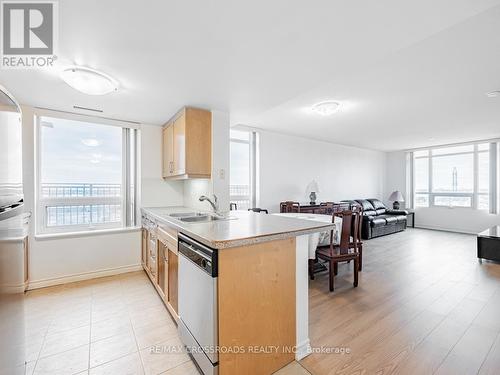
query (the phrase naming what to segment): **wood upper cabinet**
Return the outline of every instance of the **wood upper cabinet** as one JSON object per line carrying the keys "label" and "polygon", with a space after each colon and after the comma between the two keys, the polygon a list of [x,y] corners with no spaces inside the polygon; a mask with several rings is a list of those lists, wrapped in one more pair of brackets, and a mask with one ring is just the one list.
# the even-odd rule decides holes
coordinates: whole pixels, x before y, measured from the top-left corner
{"label": "wood upper cabinet", "polygon": [[181,114],[173,123],[173,147],[174,171],[174,175],[184,175],[186,172],[186,118],[185,114]]}
{"label": "wood upper cabinet", "polygon": [[167,123],[163,129],[162,154],[162,174],[163,178],[171,177],[174,173],[174,132],[173,123]]}
{"label": "wood upper cabinet", "polygon": [[184,108],[175,115],[173,119],[164,126],[163,137],[163,177],[177,179],[200,178],[211,178],[211,142],[212,135],[211,111],[187,107],[189,108]]}

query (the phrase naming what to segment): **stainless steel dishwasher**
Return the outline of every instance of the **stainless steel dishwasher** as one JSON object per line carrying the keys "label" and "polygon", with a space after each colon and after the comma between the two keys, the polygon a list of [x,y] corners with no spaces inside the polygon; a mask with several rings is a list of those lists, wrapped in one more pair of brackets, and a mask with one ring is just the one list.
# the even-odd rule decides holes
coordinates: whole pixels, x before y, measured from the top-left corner
{"label": "stainless steel dishwasher", "polygon": [[202,371],[206,375],[218,375],[218,354],[217,350],[218,342],[217,289],[217,278],[218,274],[217,263],[217,250],[208,247],[180,233],[178,237],[179,257],[179,264],[178,275],[179,279],[178,296],[178,310],[180,319],[178,327],[180,336],[183,343],[190,350],[193,357]]}

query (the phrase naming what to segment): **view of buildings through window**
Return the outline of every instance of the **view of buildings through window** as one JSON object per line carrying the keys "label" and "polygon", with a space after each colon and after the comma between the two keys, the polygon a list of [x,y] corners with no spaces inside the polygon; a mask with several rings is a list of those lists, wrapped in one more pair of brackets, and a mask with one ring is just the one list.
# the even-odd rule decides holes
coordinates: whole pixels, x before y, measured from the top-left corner
{"label": "view of buildings through window", "polygon": [[422,150],[413,152],[413,183],[414,207],[446,206],[475,208],[483,210],[490,210],[490,192],[495,194],[495,189],[491,190],[490,171],[491,166],[496,164],[496,152],[491,153],[491,149],[497,148],[496,143],[482,143]]}

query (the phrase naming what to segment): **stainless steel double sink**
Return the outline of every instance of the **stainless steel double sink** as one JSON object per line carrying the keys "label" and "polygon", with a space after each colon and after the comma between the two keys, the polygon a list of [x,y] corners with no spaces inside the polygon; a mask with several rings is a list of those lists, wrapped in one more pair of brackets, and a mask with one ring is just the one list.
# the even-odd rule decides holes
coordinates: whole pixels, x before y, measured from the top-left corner
{"label": "stainless steel double sink", "polygon": [[200,212],[186,212],[184,213],[175,213],[168,215],[171,217],[179,220],[185,222],[208,222],[229,219],[224,217],[213,214]]}

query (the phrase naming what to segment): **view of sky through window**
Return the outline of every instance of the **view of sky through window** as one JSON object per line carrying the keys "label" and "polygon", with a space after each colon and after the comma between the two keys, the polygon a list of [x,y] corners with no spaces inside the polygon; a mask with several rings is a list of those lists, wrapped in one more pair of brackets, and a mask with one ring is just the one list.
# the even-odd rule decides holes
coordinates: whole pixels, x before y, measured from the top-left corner
{"label": "view of sky through window", "polygon": [[40,122],[41,172],[41,183],[96,183],[121,184],[122,174],[122,129],[118,127],[61,119],[42,117]]}

